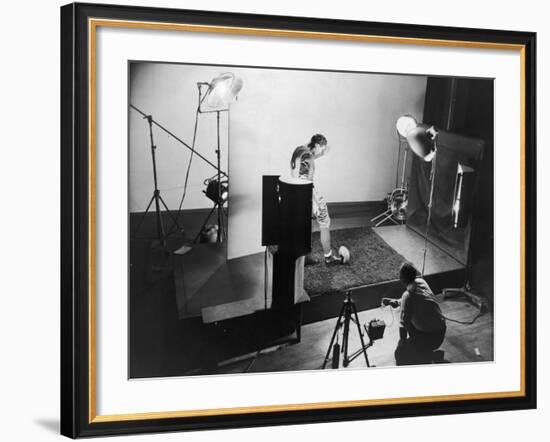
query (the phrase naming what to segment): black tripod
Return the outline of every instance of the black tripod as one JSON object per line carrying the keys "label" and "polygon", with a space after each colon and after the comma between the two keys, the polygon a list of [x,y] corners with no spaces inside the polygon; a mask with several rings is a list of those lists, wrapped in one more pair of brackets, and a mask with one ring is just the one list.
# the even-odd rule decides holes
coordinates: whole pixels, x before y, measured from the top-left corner
{"label": "black tripod", "polygon": [[[363,352],[367,366],[370,367],[370,365],[367,354],[367,350],[372,344],[369,337],[369,343],[365,345],[356,307],[351,295],[351,291],[347,291],[345,300],[344,301],[324,360],[322,367],[324,369],[330,357],[331,351],[333,352],[332,368],[338,368],[339,358],[340,351],[344,354],[343,367],[346,367]],[[356,324],[360,339],[361,344],[361,348],[356,351],[351,355],[348,355],[348,346],[350,326],[350,321]],[[338,343],[334,343],[342,326],[344,327],[343,331],[342,344],[341,349]]]}
{"label": "black tripod", "polygon": [[161,203],[165,210],[165,212],[172,220],[174,226],[180,231],[182,230],[174,216],[170,212],[165,202],[160,194],[160,190],[158,188],[156,162],[156,146],[154,142],[152,127],[153,123],[153,119],[151,115],[147,115],[142,118],[147,119],[149,126],[149,130],[153,171],[154,191],[145,211],[134,233],[134,237],[139,231],[144,220],[150,209],[153,202],[155,203],[157,238],[164,247],[167,235],[165,232],[164,225],[160,208]]}

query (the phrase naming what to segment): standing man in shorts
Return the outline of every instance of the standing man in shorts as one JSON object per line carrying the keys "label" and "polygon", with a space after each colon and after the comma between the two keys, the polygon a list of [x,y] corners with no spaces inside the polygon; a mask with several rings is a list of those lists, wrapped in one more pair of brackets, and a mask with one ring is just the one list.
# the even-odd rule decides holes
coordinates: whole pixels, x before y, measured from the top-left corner
{"label": "standing man in shorts", "polygon": [[[315,159],[319,158],[329,152],[328,140],[321,134],[312,135],[310,142],[306,145],[297,147],[294,151],[291,160],[291,175],[296,178],[307,180],[313,182],[315,169]],[[328,212],[327,205],[323,197],[314,186],[312,197],[312,215],[319,225],[320,233],[320,238],[324,254],[324,260],[326,265],[343,264],[343,258],[332,251],[331,243],[330,224],[330,217]],[[306,265],[315,263],[306,257]]]}

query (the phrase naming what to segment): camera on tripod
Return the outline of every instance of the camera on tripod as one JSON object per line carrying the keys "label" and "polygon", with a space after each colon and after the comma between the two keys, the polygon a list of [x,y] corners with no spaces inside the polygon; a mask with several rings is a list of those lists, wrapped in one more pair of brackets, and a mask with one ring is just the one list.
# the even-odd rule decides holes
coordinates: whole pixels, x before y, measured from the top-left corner
{"label": "camera on tripod", "polygon": [[[386,327],[385,321],[378,319],[371,319],[368,324],[363,324],[364,332],[362,331],[356,307],[351,295],[351,289],[345,293],[345,297],[340,314],[337,321],[322,367],[324,370],[332,354],[332,368],[339,368],[340,358],[340,353],[343,353],[343,367],[348,367],[351,362],[362,354],[364,356],[367,367],[371,367],[367,353],[367,349],[372,346],[374,341],[382,338]],[[359,349],[350,354],[348,345],[349,343],[349,334],[352,323],[355,324],[359,337],[361,345]],[[340,345],[339,336],[341,328],[343,330],[342,337],[342,344]],[[368,338],[368,342],[365,343],[364,337]]]}

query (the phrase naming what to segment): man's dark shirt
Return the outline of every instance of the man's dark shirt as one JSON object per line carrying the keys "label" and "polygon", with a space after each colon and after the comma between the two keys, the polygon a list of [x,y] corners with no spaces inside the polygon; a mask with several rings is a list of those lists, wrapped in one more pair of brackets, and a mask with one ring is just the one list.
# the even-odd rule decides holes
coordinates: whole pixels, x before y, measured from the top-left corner
{"label": "man's dark shirt", "polygon": [[442,314],[439,304],[436,299],[426,281],[418,276],[413,283],[409,284],[401,299],[401,327],[405,327],[409,332],[412,329],[427,333],[440,331],[445,328],[445,319]]}

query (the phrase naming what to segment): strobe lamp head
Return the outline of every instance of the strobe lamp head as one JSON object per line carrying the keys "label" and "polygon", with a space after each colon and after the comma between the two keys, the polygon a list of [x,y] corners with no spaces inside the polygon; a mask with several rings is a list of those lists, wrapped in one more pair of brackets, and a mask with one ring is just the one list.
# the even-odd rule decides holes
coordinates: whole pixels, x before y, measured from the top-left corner
{"label": "strobe lamp head", "polygon": [[238,78],[232,73],[222,73],[212,80],[209,84],[204,100],[208,107],[215,109],[226,108],[232,101],[236,99],[243,86],[243,82],[242,79]]}
{"label": "strobe lamp head", "polygon": [[411,115],[404,115],[397,120],[396,127],[399,134],[406,139],[411,150],[420,158],[424,161],[429,162],[432,160],[436,152],[436,141],[438,134],[437,130],[432,126],[428,128],[424,125],[420,125]]}
{"label": "strobe lamp head", "polygon": [[410,131],[418,126],[418,124],[416,120],[413,116],[409,114],[405,114],[398,119],[396,123],[396,128],[399,134],[405,139]]}
{"label": "strobe lamp head", "polygon": [[207,190],[203,191],[208,198],[215,203],[222,205],[227,201],[228,197],[228,181],[218,181],[216,178],[211,180],[205,180],[206,189]]}

